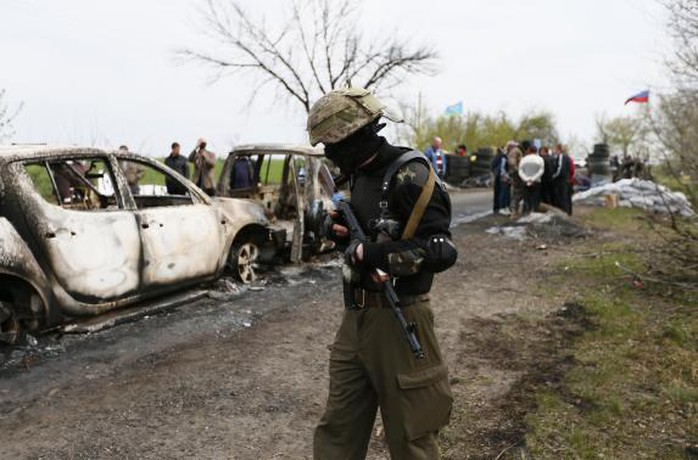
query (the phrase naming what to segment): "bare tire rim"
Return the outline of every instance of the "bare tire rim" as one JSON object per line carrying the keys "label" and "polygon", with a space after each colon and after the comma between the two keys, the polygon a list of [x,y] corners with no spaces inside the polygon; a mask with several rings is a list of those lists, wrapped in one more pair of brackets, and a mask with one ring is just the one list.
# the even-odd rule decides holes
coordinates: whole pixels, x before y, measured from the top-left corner
{"label": "bare tire rim", "polygon": [[241,281],[246,284],[253,282],[256,278],[255,267],[259,252],[258,247],[252,243],[246,243],[239,247],[237,254],[237,271]]}
{"label": "bare tire rim", "polygon": [[20,323],[16,316],[12,310],[12,306],[0,301],[0,341],[11,345],[15,344],[19,339],[21,331]]}

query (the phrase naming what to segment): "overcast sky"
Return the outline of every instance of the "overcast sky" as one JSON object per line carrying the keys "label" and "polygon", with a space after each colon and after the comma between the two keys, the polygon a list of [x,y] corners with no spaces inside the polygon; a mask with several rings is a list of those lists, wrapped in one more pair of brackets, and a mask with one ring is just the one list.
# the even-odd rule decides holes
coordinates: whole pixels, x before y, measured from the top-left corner
{"label": "overcast sky", "polygon": [[[223,154],[235,143],[262,142],[306,142],[305,114],[270,88],[248,107],[250,80],[229,78],[210,84],[211,71],[175,59],[175,49],[203,45],[196,16],[201,0],[0,0],[0,88],[5,88],[11,104],[25,103],[16,123],[13,141],[93,145],[113,148],[123,143],[147,155],[164,156],[175,139],[188,148],[200,136],[207,137],[213,150]],[[593,139],[595,115],[602,112],[612,116],[632,113],[637,108],[622,105],[627,97],[647,87],[656,92],[665,89],[663,59],[671,45],[665,33],[666,13],[656,0],[374,0],[364,2],[359,27],[369,31],[386,30],[434,47],[441,56],[437,75],[412,79],[399,90],[402,98],[415,101],[419,92],[433,114],[442,113],[446,106],[463,100],[466,110],[505,111],[515,118],[530,109],[546,109],[555,114],[562,136],[574,135],[590,143]],[[269,22],[281,20],[284,0],[247,0],[248,9],[266,13]]]}

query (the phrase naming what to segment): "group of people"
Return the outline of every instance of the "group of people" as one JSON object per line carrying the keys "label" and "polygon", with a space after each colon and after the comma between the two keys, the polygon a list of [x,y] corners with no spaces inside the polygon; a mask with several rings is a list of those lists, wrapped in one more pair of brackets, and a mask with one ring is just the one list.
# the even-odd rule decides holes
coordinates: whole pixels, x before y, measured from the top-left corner
{"label": "group of people", "polygon": [[[164,163],[185,178],[190,179],[189,162],[194,164],[194,173],[190,180],[210,196],[215,196],[215,184],[214,169],[216,161],[216,157],[214,153],[206,149],[206,141],[200,138],[187,158],[180,155],[181,146],[176,141],[171,144],[170,154],[165,158]],[[133,194],[138,195],[140,191],[139,183],[144,174],[144,167],[140,163],[124,160],[119,163],[125,175],[129,188]],[[181,183],[171,180],[167,175],[166,182],[167,193],[171,195],[182,195],[187,193],[186,189]],[[122,154],[128,154],[130,149],[125,145],[121,145],[118,150]]]}
{"label": "group of people", "polygon": [[646,179],[651,177],[649,169],[645,161],[639,158],[635,158],[625,153],[621,160],[616,154],[610,159],[610,163],[613,173],[613,182],[623,179],[637,178]]}
{"label": "group of people", "polygon": [[[215,184],[214,169],[216,161],[216,157],[214,153],[208,150],[206,141],[200,138],[187,158],[181,157],[180,152],[181,147],[179,143],[173,142],[171,146],[171,151],[169,155],[165,160],[166,165],[177,172],[185,178],[189,179],[189,167],[188,163],[193,163],[194,167],[194,173],[191,179],[195,184],[210,196],[215,196]],[[182,194],[186,192],[180,183],[168,180],[166,184],[168,194]]]}
{"label": "group of people", "polygon": [[537,147],[532,141],[526,140],[519,144],[512,140],[503,148],[499,148],[490,166],[494,177],[494,200],[493,211],[497,213],[508,209],[514,219],[521,215],[542,210],[542,204],[560,209],[570,215],[572,214],[572,194],[575,171],[574,162],[563,145],[557,144],[551,153],[546,146]]}

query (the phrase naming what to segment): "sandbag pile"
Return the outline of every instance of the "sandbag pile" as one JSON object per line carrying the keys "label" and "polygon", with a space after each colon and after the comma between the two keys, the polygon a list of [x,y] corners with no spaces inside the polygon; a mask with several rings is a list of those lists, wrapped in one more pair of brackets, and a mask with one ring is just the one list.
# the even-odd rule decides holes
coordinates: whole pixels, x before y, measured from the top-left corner
{"label": "sandbag pile", "polygon": [[695,215],[690,203],[684,194],[680,192],[674,192],[663,186],[647,180],[633,179],[624,179],[614,183],[598,186],[574,195],[573,202],[579,204],[604,206],[608,200],[608,196],[616,195],[618,200],[617,206],[638,208],[657,213],[675,213],[685,217],[691,217]]}

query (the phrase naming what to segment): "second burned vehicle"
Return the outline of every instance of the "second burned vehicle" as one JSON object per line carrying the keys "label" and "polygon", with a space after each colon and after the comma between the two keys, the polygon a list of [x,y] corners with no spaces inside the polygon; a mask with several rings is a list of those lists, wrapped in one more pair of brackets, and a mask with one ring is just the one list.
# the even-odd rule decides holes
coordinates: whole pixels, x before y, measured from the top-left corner
{"label": "second burned vehicle", "polygon": [[224,164],[217,186],[218,196],[250,199],[262,205],[272,222],[287,229],[287,257],[294,263],[334,248],[334,243],[324,238],[321,226],[325,212],[331,208],[330,197],[325,194],[318,182],[318,170],[324,159],[322,149],[299,145],[277,144],[238,145],[230,153]]}

